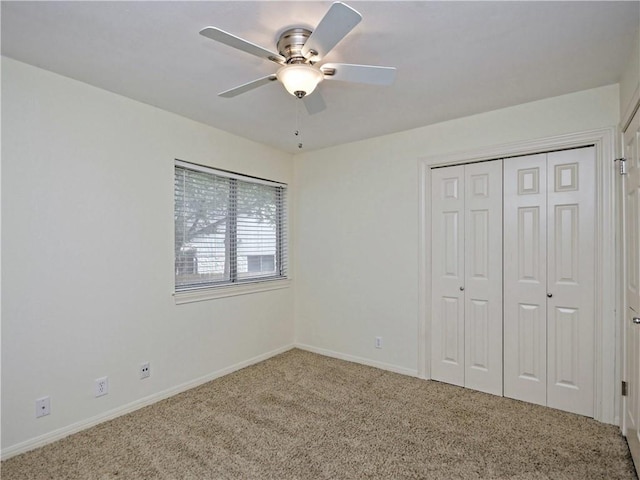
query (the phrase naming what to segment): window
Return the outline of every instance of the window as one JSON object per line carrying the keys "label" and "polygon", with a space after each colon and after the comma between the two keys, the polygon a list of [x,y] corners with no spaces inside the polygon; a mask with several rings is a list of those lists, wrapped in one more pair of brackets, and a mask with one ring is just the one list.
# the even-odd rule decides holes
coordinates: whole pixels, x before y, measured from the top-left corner
{"label": "window", "polygon": [[274,270],[274,255],[251,255],[247,257],[248,272],[259,272],[265,270]]}
{"label": "window", "polygon": [[174,189],[175,195],[175,293],[205,288],[287,279],[286,202],[286,185],[182,162],[176,160]]}

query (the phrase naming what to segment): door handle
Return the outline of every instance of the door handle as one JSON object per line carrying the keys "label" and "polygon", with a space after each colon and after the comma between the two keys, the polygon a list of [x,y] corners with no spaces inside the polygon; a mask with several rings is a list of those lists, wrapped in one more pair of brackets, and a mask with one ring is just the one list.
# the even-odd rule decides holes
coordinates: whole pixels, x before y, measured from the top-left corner
{"label": "door handle", "polygon": [[633,323],[636,324],[640,324],[640,317],[633,317],[632,320]]}
{"label": "door handle", "polygon": [[464,289],[464,286],[460,286],[459,289],[460,291],[464,291],[465,287]]}
{"label": "door handle", "polygon": [[547,293],[547,297],[550,298],[552,298],[553,294],[551,293]]}

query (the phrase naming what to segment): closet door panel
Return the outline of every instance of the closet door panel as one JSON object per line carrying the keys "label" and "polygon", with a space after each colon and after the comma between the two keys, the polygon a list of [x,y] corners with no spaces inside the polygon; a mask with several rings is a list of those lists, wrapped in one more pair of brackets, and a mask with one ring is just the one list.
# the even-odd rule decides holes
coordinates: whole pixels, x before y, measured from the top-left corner
{"label": "closet door panel", "polygon": [[464,291],[460,289],[464,284],[464,238],[465,234],[464,223],[464,166],[456,166],[432,170],[432,296],[431,349],[431,375],[433,379],[457,385],[464,386]]}
{"label": "closet door panel", "polygon": [[541,330],[546,324],[546,310],[540,305],[533,305],[520,303],[518,306],[518,339],[517,350],[518,348],[517,369],[518,375],[533,382],[539,382],[544,378],[546,365],[546,360],[540,356],[544,350],[544,346],[540,344],[543,340]]}
{"label": "closet door panel", "polygon": [[465,283],[465,386],[474,389],[502,396],[502,160],[465,165]]}
{"label": "closet door panel", "polygon": [[593,297],[595,269],[594,257],[595,237],[594,222],[595,194],[595,152],[593,147],[555,152],[548,154],[548,291],[548,389],[547,396],[548,406],[593,417],[594,339],[594,301]]}
{"label": "closet door panel", "polygon": [[546,249],[547,245],[546,154],[540,154],[504,160],[504,356],[504,396],[542,405],[546,405],[547,367]]}

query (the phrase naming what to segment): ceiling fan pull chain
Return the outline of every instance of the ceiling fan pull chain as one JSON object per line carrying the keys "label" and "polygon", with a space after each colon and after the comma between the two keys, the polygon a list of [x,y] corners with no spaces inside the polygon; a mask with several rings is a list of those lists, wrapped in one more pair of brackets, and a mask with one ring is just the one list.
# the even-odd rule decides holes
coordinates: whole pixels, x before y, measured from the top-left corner
{"label": "ceiling fan pull chain", "polygon": [[301,129],[300,124],[300,108],[301,101],[296,101],[296,128],[294,134],[297,138],[298,142],[298,148],[301,149],[303,148],[302,137]]}

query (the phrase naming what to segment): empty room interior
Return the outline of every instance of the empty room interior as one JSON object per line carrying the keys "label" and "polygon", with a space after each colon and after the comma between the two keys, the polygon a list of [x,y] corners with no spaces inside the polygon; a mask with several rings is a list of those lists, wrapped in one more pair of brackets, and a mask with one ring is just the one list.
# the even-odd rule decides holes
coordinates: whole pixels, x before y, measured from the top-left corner
{"label": "empty room interior", "polygon": [[367,1],[1,1],[1,446],[3,478],[391,478],[634,479],[640,467],[640,5],[637,1],[497,2]]}

